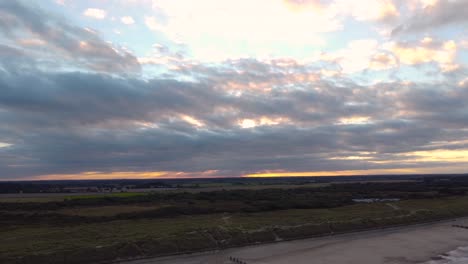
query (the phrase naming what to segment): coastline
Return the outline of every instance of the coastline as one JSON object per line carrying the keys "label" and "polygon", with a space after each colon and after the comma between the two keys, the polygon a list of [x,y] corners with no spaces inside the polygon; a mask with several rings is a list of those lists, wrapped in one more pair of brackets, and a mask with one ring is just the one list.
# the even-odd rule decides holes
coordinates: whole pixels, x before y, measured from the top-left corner
{"label": "coastline", "polygon": [[468,217],[424,223],[373,230],[361,231],[318,237],[239,247],[215,251],[211,251],[180,255],[142,259],[138,260],[118,262],[124,264],[149,264],[156,263],[160,264],[205,263],[234,263],[229,261],[229,257],[234,257],[249,263],[269,263],[273,264],[286,263],[309,263],[313,259],[315,263],[349,264],[353,263],[368,264],[394,264],[427,263],[441,255],[457,249],[459,247],[468,246],[468,230],[452,227],[453,224],[462,225],[468,225]]}

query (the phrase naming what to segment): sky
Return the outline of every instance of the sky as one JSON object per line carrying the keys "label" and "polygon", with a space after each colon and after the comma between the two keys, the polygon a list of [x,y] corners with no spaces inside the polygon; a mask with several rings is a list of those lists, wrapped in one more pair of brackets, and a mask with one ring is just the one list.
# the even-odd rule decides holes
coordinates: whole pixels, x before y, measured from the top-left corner
{"label": "sky", "polygon": [[468,173],[468,0],[148,0],[0,0],[0,180],[229,177],[254,177],[442,173]]}

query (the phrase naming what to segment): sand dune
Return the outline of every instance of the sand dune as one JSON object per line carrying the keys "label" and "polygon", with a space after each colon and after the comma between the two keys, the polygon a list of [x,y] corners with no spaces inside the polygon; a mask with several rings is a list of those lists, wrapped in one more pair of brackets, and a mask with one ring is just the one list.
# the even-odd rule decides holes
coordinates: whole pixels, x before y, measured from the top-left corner
{"label": "sand dune", "polygon": [[154,263],[163,264],[208,264],[233,263],[228,257],[234,257],[244,261],[249,264],[283,264],[287,263],[302,264],[395,264],[424,263],[439,255],[455,249],[460,246],[468,246],[468,229],[464,229],[452,227],[453,224],[468,225],[468,218],[458,219],[459,220],[441,222],[439,223],[356,233],[319,238],[292,241],[224,250],[216,252],[151,259],[128,262],[125,264],[150,264]]}

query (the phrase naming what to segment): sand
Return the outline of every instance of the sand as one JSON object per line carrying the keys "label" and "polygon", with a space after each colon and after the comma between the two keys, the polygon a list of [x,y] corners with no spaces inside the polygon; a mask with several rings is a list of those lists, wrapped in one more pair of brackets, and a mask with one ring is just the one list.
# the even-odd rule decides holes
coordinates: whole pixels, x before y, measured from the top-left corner
{"label": "sand", "polygon": [[456,220],[440,222],[435,224],[429,224],[347,234],[318,238],[307,239],[229,249],[215,252],[159,258],[127,262],[125,264],[207,264],[236,263],[229,260],[229,257],[234,257],[249,264],[281,264],[287,263],[300,264],[393,264],[424,263],[437,256],[455,249],[460,246],[468,246],[468,229],[452,227],[453,224],[468,225],[468,217]]}

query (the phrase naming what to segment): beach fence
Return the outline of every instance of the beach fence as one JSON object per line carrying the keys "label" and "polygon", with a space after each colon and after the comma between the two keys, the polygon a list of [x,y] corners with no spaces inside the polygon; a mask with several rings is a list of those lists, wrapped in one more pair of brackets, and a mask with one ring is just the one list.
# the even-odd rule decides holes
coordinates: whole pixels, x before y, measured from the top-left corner
{"label": "beach fence", "polygon": [[247,262],[238,258],[230,256],[229,259],[231,262],[239,264],[248,264]]}

